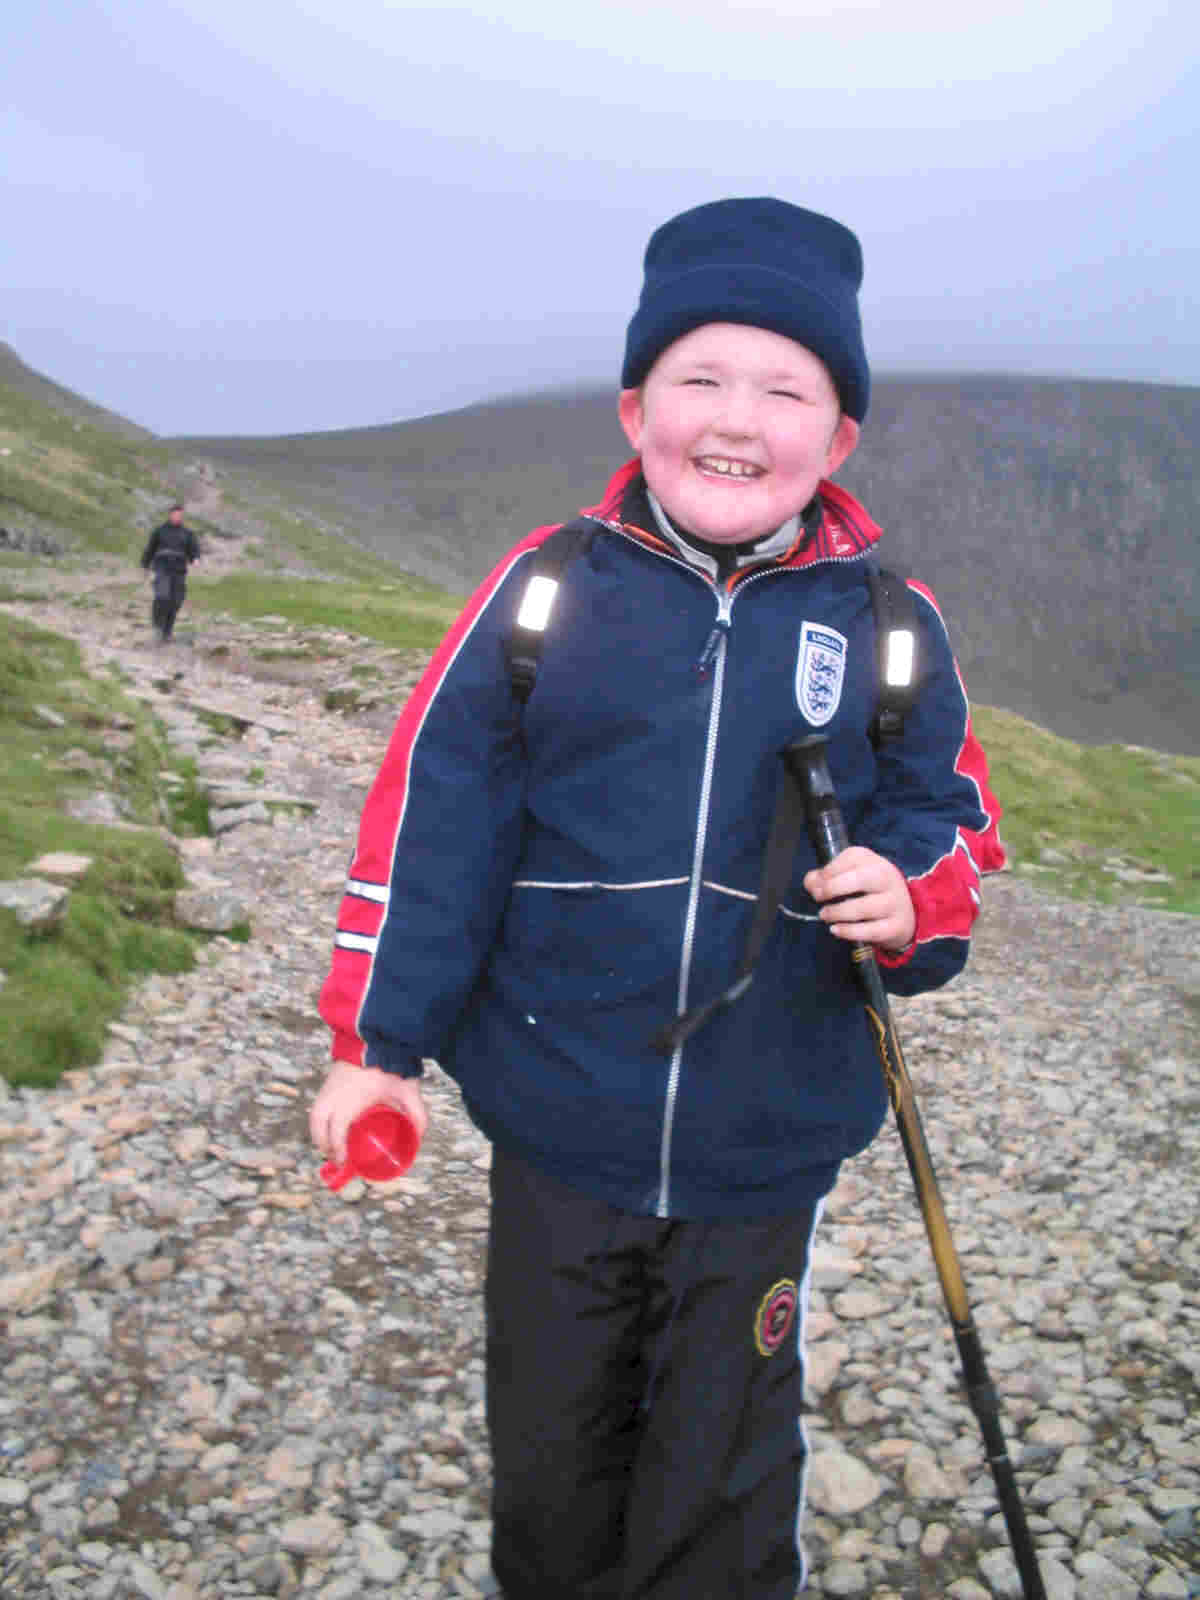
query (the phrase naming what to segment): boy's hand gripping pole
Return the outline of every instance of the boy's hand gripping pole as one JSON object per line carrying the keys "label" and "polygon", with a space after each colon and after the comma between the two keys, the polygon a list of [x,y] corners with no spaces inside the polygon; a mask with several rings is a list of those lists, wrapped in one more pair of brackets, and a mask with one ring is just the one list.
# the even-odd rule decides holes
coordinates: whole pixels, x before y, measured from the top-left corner
{"label": "boy's hand gripping pole", "polygon": [[[851,952],[906,1157],[920,1205],[959,1354],[969,1400],[978,1421],[1026,1600],[1047,1599],[1000,1423],[997,1395],[986,1370],[982,1348],[971,1318],[964,1279],[951,1235],[914,1095],[874,953],[870,944],[854,943]],[[808,830],[820,865],[825,866],[850,843],[826,759],[824,737],[816,734],[793,743],[783,751],[784,766],[803,796]]]}

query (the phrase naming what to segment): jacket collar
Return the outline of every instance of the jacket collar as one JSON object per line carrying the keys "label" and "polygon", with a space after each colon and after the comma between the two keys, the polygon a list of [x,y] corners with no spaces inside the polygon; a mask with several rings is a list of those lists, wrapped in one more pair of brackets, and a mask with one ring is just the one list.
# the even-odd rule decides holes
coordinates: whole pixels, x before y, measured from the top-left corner
{"label": "jacket collar", "polygon": [[[816,498],[819,514],[814,517],[806,513],[788,547],[775,550],[775,535],[751,559],[751,564],[774,564],[798,567],[824,561],[841,561],[857,558],[873,546],[883,532],[853,495],[830,480],[821,479]],[[702,565],[694,548],[681,549],[677,541],[669,539],[655,520],[641,473],[640,459],[635,457],[614,474],[600,503],[585,509],[584,514],[615,524],[650,548],[672,549],[693,565]],[[628,514],[634,510],[634,496],[651,512],[649,517],[631,521]]]}

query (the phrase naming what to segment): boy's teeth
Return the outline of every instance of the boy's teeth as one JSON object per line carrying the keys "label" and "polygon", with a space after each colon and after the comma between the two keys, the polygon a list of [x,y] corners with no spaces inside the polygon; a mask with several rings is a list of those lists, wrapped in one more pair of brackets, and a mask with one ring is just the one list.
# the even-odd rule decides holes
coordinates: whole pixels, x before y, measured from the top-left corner
{"label": "boy's teeth", "polygon": [[701,464],[706,468],[722,474],[738,477],[749,477],[758,475],[759,469],[749,464],[722,458],[702,458]]}

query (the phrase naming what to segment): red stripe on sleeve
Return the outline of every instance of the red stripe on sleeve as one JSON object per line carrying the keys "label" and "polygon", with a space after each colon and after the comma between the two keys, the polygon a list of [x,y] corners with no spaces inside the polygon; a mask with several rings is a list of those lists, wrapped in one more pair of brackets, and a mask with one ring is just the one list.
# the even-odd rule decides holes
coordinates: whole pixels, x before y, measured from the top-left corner
{"label": "red stripe on sleeve", "polygon": [[338,930],[373,937],[377,935],[382,924],[386,907],[380,904],[363,900],[352,895],[346,895],[343,899],[338,920]]}

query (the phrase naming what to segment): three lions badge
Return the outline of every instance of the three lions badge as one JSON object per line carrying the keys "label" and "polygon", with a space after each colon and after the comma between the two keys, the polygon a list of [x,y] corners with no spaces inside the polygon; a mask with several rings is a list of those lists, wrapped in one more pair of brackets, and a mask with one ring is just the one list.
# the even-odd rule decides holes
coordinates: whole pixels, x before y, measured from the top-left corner
{"label": "three lions badge", "polygon": [[840,701],[846,665],[847,639],[842,634],[827,626],[805,621],[801,626],[795,684],[796,699],[801,712],[811,727],[823,727],[833,718]]}

